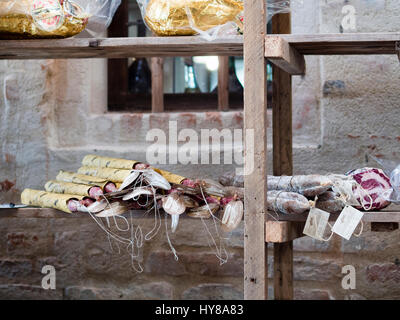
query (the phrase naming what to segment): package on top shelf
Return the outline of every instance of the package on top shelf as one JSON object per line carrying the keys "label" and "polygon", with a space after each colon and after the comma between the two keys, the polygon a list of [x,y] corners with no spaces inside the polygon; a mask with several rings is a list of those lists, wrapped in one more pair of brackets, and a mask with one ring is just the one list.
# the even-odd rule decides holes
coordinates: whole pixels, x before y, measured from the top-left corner
{"label": "package on top shelf", "polygon": [[115,12],[120,4],[122,0],[96,0],[98,1],[85,0],[0,0],[0,39],[30,39],[53,38],[65,38],[74,36],[86,29],[90,35],[95,36],[102,32],[104,32],[111,22]]}
{"label": "package on top shelf", "polygon": [[[137,0],[139,6],[144,20],[149,29],[155,34],[159,36],[186,36],[199,35],[208,40],[213,40],[219,37],[224,37],[241,34],[243,30],[243,16],[244,4],[243,0]],[[286,13],[290,12],[291,5],[289,1],[272,0],[267,2],[268,22],[276,13]],[[303,0],[292,0],[292,4],[303,5]]]}

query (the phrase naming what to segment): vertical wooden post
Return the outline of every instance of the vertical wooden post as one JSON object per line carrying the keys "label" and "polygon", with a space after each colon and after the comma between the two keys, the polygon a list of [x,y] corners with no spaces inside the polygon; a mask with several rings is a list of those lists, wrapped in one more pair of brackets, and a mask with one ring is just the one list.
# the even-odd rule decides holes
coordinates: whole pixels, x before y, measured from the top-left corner
{"label": "vertical wooden post", "polygon": [[227,56],[219,56],[218,83],[218,110],[221,111],[228,111],[229,109],[229,57]]}
{"label": "vertical wooden post", "polygon": [[[245,175],[244,179],[245,193],[245,206],[246,210],[245,219],[244,248],[244,299],[267,299],[268,286],[267,267],[267,247],[265,241],[265,230],[267,199],[267,112],[266,108],[267,100],[267,84],[266,61],[264,56],[266,28],[266,1],[260,0],[244,0],[244,19],[246,23],[244,33],[244,57],[245,77],[244,100],[245,158]],[[248,139],[254,140],[250,143]]]}
{"label": "vertical wooden post", "polygon": [[[108,104],[110,107],[115,106],[125,106],[128,92],[128,59],[108,59]],[[128,0],[123,0],[114,17],[114,19],[108,29],[108,37],[128,37]]]}
{"label": "vertical wooden post", "polygon": [[151,60],[152,83],[152,113],[164,112],[164,84],[163,69],[164,59],[159,57],[152,57]]}
{"label": "vertical wooden post", "polygon": [[[273,171],[274,175],[293,175],[292,147],[292,92],[291,75],[274,66],[273,73]],[[274,297],[278,300],[286,300],[293,299],[293,241],[274,244]],[[291,18],[290,13],[286,14],[278,14],[272,18],[272,33],[285,34],[291,33]]]}

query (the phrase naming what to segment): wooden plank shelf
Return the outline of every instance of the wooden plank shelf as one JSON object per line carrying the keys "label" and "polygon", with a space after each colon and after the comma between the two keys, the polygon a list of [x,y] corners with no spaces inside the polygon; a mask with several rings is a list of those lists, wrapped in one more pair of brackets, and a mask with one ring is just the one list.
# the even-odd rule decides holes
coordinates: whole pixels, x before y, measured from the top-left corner
{"label": "wooden plank shelf", "polygon": [[[362,221],[370,223],[387,223],[396,222],[396,223],[400,222],[400,211],[378,211],[374,212],[365,212]],[[278,220],[279,221],[301,222],[305,222],[308,216],[308,212],[303,214],[297,215],[279,215]],[[334,222],[340,214],[331,214],[329,220]],[[272,215],[276,215],[275,213],[271,213]]]}
{"label": "wooden plank shelf", "polygon": [[269,46],[278,38],[281,38],[287,42],[292,48],[296,49],[298,53],[305,55],[363,55],[386,54],[397,54],[396,43],[400,41],[400,33],[350,33],[346,34],[298,34],[270,35],[266,36],[265,46],[267,51]]}
{"label": "wooden plank shelf", "polygon": [[153,57],[211,55],[226,56],[239,56],[243,55],[243,36],[234,36],[227,38],[223,38],[212,41],[208,41],[200,37],[170,37],[120,38],[74,38],[54,40],[0,40],[0,59],[54,59],[99,58]]}
{"label": "wooden plank shelf", "polygon": [[305,68],[304,55],[359,55],[396,54],[400,57],[400,33],[354,33],[350,34],[320,34],[298,35],[293,34],[273,35],[266,36],[265,41],[265,57],[276,66],[286,72],[292,75],[305,75]]}

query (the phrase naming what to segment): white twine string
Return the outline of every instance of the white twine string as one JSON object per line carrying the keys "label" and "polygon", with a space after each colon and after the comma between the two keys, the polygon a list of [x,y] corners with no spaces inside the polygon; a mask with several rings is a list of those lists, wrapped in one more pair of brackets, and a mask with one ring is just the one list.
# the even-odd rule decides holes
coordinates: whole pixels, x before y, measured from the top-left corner
{"label": "white twine string", "polygon": [[[210,248],[215,247],[215,254],[217,258],[220,262],[220,265],[227,263],[228,259],[228,254],[225,245],[223,240],[222,242],[223,237],[220,236],[220,233],[218,227],[217,221],[221,223],[223,222],[215,216],[210,208],[205,196],[201,185],[200,184],[200,189],[202,197],[206,204],[208,210],[213,220],[214,225],[216,234],[219,239],[219,246],[218,246],[214,237],[208,227],[203,217],[201,217],[201,220],[204,226],[206,231],[210,237],[211,238],[207,238],[208,244]],[[211,239],[212,244],[211,246],[210,241]]]}

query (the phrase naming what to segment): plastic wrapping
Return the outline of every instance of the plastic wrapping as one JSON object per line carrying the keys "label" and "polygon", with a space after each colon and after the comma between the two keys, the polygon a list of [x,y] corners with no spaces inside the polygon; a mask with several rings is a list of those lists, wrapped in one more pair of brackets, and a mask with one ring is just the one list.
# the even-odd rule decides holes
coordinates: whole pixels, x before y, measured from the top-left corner
{"label": "plastic wrapping", "polygon": [[115,12],[120,4],[122,0],[0,0],[0,39],[29,39],[52,38],[65,38],[77,35],[86,29],[93,36],[105,31],[111,22]]}
{"label": "plastic wrapping", "polygon": [[399,160],[377,159],[379,158],[372,157],[383,169],[385,172],[389,177],[391,186],[392,186],[392,192],[386,192],[384,195],[385,199],[386,199],[391,202],[396,204],[400,204],[400,165]]}
{"label": "plastic wrapping", "polygon": [[[202,36],[208,40],[213,40],[218,37],[225,37],[242,33],[243,27],[243,16],[244,4],[242,0],[137,0],[139,6],[144,20],[149,29],[155,34],[159,36],[179,36],[198,35]],[[290,12],[290,3],[298,5],[303,5],[303,0],[282,1],[274,0],[267,0],[268,22],[276,13],[285,13]]]}

